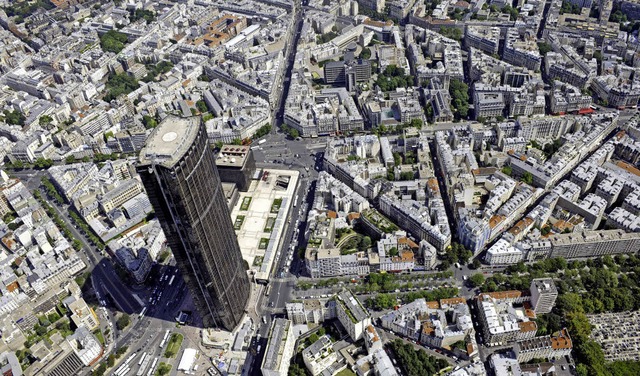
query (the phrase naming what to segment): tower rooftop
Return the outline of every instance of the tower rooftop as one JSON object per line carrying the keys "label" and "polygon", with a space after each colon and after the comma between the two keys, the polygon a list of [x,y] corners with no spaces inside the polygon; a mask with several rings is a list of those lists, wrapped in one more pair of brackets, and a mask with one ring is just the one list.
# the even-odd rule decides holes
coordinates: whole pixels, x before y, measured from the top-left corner
{"label": "tower rooftop", "polygon": [[152,164],[158,164],[168,168],[173,167],[183,156],[186,153],[198,134],[201,118],[196,116],[186,118],[170,115],[164,119],[153,131],[149,136],[144,147],[140,153],[139,162],[141,165]]}

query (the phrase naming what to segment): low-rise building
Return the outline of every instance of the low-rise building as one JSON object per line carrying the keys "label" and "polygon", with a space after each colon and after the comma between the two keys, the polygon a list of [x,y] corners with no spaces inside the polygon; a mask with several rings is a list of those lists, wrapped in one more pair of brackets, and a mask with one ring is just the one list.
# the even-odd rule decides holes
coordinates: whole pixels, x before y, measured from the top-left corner
{"label": "low-rise building", "polygon": [[293,333],[292,322],[286,319],[276,318],[271,325],[264,357],[261,366],[261,371],[264,376],[286,376],[290,365],[290,361],[294,353],[295,340]]}
{"label": "low-rise building", "polygon": [[551,361],[559,359],[570,354],[572,350],[572,341],[566,328],[563,328],[562,330],[551,335],[545,336],[535,337],[531,339],[516,342],[513,350],[519,363],[527,363],[534,359],[547,359]]}
{"label": "low-rise building", "polygon": [[334,363],[338,360],[337,354],[333,349],[333,345],[329,336],[327,335],[322,336],[315,342],[303,350],[302,357],[305,365],[312,376],[315,376],[321,374]]}
{"label": "low-rise building", "polygon": [[480,294],[476,299],[479,320],[484,341],[488,346],[493,346],[505,344],[509,342],[528,339],[535,337],[537,329],[536,321],[531,320],[536,317],[534,311],[525,307],[520,303],[530,300],[530,296],[526,295],[519,291],[506,291],[508,292]]}

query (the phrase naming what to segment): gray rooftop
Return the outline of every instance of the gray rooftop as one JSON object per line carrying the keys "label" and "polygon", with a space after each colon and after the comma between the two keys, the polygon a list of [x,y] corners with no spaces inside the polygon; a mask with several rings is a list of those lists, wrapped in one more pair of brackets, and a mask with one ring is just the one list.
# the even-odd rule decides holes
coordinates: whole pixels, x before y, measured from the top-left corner
{"label": "gray rooftop", "polygon": [[170,168],[181,159],[195,139],[199,129],[201,120],[200,117],[192,117],[184,118],[170,115],[159,124],[149,136],[146,142],[145,147],[140,151],[139,164],[159,164],[165,167]]}
{"label": "gray rooftop", "polygon": [[243,166],[247,159],[251,150],[249,146],[243,145],[223,145],[220,151],[216,157],[216,166],[221,167],[231,167],[240,168]]}
{"label": "gray rooftop", "polygon": [[288,319],[276,318],[272,324],[269,339],[262,364],[262,369],[273,370],[278,370],[282,357],[284,351],[285,343],[287,339],[288,329],[289,331],[291,323]]}
{"label": "gray rooftop", "polygon": [[344,303],[345,308],[350,311],[356,321],[360,322],[364,320],[370,316],[368,312],[351,292],[347,290],[341,292],[338,296],[340,300]]}
{"label": "gray rooftop", "polygon": [[553,293],[557,293],[557,290],[555,284],[551,278],[541,278],[539,279],[534,279],[532,282],[536,287],[538,291],[542,292]]}

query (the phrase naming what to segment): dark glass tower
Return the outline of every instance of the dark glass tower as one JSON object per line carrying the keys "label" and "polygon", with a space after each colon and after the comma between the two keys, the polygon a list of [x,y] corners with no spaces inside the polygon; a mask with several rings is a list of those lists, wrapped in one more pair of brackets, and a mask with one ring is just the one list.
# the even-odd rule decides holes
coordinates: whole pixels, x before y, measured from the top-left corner
{"label": "dark glass tower", "polygon": [[250,294],[250,285],[216,166],[214,154],[209,146],[206,131],[199,117],[182,118],[170,116],[161,122],[151,134],[141,152],[137,168],[178,265],[194,297],[196,307],[202,315],[205,325],[232,330],[240,323]]}

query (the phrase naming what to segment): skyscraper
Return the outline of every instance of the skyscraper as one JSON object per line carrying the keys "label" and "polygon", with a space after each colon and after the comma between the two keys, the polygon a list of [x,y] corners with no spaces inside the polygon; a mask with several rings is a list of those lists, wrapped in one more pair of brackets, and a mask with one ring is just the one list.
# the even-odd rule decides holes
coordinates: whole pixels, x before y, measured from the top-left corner
{"label": "skyscraper", "polygon": [[176,261],[193,296],[197,308],[202,315],[206,326],[214,326],[231,330],[240,323],[250,292],[250,285],[233,226],[212,151],[209,146],[206,131],[199,117],[184,118],[170,116],[161,122],[148,138],[145,146],[141,151],[137,168]]}

